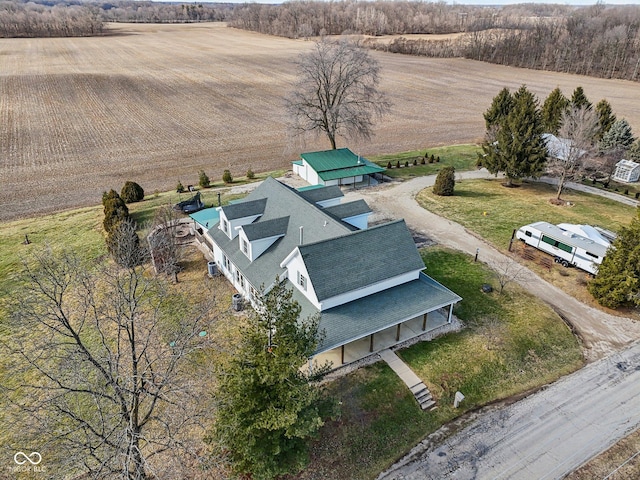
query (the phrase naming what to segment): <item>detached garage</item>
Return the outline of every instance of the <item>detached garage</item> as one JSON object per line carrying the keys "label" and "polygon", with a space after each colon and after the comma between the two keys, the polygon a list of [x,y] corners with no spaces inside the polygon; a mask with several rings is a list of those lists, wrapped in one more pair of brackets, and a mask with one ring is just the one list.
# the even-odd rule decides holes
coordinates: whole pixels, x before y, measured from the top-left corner
{"label": "detached garage", "polygon": [[371,180],[375,181],[375,175],[383,173],[386,169],[381,167],[370,161],[353,153],[348,148],[306,153],[301,154],[301,160],[293,162],[293,172],[312,185],[337,186],[364,182],[371,183]]}

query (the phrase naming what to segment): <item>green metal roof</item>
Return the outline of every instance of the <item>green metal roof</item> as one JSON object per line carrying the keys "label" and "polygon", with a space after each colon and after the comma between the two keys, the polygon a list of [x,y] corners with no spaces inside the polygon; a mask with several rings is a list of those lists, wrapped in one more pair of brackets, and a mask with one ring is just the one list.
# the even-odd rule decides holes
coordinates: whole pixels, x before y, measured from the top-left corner
{"label": "green metal roof", "polygon": [[354,232],[350,234],[298,247],[303,259],[315,292],[319,301],[323,300],[410,272],[423,269],[424,264],[404,220],[399,220]]}
{"label": "green metal roof", "polygon": [[383,172],[385,169],[375,164],[360,156],[356,155],[347,148],[342,149],[303,153],[301,156],[318,174],[321,179],[325,181]]}
{"label": "green metal roof", "polygon": [[197,212],[189,215],[192,219],[202,226],[208,229],[212,227],[219,222],[219,213],[216,206],[211,208],[204,209]]}
{"label": "green metal roof", "polygon": [[269,220],[261,221],[246,225],[242,227],[245,234],[250,242],[251,241],[258,239],[273,237],[286,234],[290,216]]}

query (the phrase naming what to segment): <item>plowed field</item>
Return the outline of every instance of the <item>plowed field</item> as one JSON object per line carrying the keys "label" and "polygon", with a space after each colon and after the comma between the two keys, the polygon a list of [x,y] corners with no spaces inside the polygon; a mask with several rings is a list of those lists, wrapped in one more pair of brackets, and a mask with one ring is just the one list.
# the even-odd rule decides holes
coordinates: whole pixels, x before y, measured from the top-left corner
{"label": "plowed field", "polygon": [[[292,139],[287,136],[283,97],[295,77],[293,62],[299,53],[313,48],[311,42],[266,36],[232,29],[220,24],[184,25],[113,25],[114,35],[92,38],[32,39],[0,39],[0,220],[99,203],[102,190],[119,189],[127,179],[137,181],[149,192],[174,188],[179,178],[185,185],[197,182],[197,170],[204,169],[211,179],[219,179],[225,167],[238,177],[250,167],[256,171],[287,167],[301,151],[330,148],[323,138]],[[543,99],[557,85],[568,95],[579,84],[593,102],[607,97],[619,118],[625,117],[640,134],[640,85],[632,83],[504,67],[459,59],[441,60],[372,52],[382,65],[382,86],[394,104],[392,112],[377,124],[376,135],[370,142],[341,140],[340,144],[365,155],[479,140],[484,132],[482,113],[503,85],[514,89],[524,83]]]}

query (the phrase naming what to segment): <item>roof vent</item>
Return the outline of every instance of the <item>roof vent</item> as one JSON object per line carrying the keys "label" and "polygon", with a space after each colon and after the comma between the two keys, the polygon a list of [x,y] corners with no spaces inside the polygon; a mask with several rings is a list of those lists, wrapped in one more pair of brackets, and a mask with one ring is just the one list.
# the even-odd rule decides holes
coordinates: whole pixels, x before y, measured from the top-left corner
{"label": "roof vent", "polygon": [[300,235],[299,244],[302,245],[303,245],[303,226],[301,226],[299,227]]}

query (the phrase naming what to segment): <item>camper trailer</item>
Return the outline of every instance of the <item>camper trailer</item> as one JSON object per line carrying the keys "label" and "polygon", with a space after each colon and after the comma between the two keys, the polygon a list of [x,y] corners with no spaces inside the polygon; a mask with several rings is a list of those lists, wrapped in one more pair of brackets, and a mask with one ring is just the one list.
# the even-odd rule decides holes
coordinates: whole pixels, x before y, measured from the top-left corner
{"label": "camper trailer", "polygon": [[575,266],[595,275],[600,264],[607,251],[607,246],[597,239],[580,235],[569,229],[564,228],[545,222],[537,222],[522,227],[516,231],[516,238],[535,248],[554,256],[555,263],[561,263],[564,267]]}

